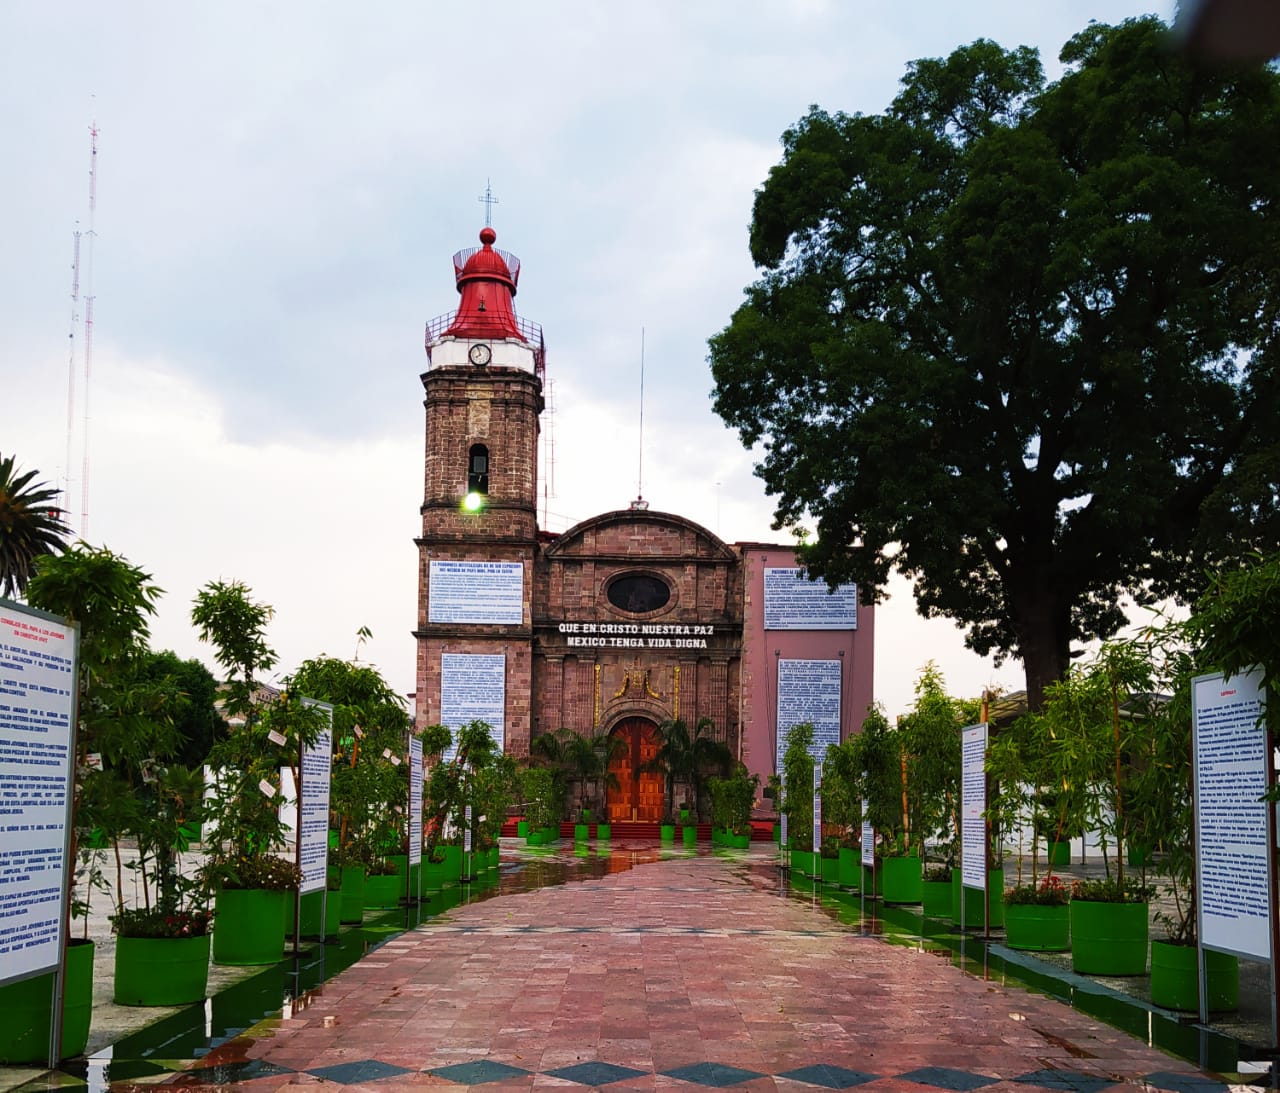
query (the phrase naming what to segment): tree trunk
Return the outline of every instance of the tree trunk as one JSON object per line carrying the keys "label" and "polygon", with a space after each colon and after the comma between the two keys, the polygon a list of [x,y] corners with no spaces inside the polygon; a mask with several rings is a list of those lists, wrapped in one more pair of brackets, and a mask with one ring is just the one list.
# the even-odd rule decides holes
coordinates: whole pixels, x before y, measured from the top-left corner
{"label": "tree trunk", "polygon": [[1024,667],[1028,707],[1030,711],[1037,711],[1043,706],[1046,687],[1064,676],[1070,664],[1069,637],[1066,620],[1055,621],[1055,606],[1046,602],[1037,610],[1033,609],[1023,612],[1018,629],[1018,647]]}

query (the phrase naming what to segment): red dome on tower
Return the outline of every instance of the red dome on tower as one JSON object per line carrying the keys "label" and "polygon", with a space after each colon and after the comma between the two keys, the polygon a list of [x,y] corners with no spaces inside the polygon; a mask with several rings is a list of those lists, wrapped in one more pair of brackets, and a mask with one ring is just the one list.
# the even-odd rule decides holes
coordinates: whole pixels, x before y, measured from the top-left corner
{"label": "red dome on tower", "polygon": [[497,233],[487,225],[480,233],[481,247],[459,252],[454,256],[456,284],[461,297],[460,304],[451,324],[443,333],[461,338],[482,338],[494,340],[509,338],[523,340],[513,303],[517,288],[520,264],[515,256],[494,248]]}

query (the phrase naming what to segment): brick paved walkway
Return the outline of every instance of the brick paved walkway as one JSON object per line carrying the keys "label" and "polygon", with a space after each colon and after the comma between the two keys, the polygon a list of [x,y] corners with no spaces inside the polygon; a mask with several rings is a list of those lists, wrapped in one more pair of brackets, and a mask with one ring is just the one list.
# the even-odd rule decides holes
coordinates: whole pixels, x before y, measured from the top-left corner
{"label": "brick paved walkway", "polygon": [[1224,1088],[1197,1070],[1057,1002],[964,975],[942,956],[892,945],[843,929],[802,902],[762,891],[740,863],[703,856],[655,862],[593,881],[535,890],[462,907],[396,938],[314,992],[291,1018],[265,1023],[210,1053],[198,1069],[167,1078],[167,1086],[224,1083],[261,1090],[336,1081],[352,1090],[483,1084],[485,1089],[605,1086],[611,1090],[719,1087],[798,1090],[868,1085],[871,1090],[1075,1089],[1089,1093],[1123,1082],[1188,1092]]}

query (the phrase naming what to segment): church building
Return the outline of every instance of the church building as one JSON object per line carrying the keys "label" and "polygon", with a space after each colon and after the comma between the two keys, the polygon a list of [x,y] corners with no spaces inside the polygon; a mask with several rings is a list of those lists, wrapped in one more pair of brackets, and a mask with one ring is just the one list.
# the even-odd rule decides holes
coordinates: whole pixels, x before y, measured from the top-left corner
{"label": "church building", "polygon": [[496,232],[485,227],[479,245],[453,256],[459,308],[426,324],[424,493],[421,508],[416,675],[417,727],[485,720],[506,752],[524,757],[537,735],[565,727],[586,735],[618,734],[626,743],[613,767],[621,788],[608,790],[610,820],[659,820],[667,809],[662,776],[639,770],[658,748],[658,726],[671,719],[710,720],[713,732],[763,783],[780,763],[780,741],[791,724],[814,723],[820,751],[856,731],[873,700],[874,608],[859,604],[852,584],[830,593],[824,583],[808,581],[787,544],[727,543],[690,518],[651,510],[644,501],[590,518],[557,535],[537,525],[538,445],[547,354],[541,330],[514,311],[521,263],[495,246]]}

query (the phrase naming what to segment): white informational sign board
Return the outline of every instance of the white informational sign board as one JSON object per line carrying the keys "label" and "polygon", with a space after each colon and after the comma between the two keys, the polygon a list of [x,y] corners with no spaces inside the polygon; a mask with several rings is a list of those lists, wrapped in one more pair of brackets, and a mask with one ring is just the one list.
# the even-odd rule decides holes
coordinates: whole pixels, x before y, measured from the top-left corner
{"label": "white informational sign board", "polygon": [[58,619],[0,599],[0,983],[23,979],[59,966],[64,940],[70,844],[78,636],[75,628]]}
{"label": "white informational sign board", "polygon": [[441,722],[451,730],[454,739],[444,757],[450,760],[456,752],[458,730],[473,720],[485,721],[490,727],[497,748],[500,752],[504,747],[505,695],[505,654],[459,654],[443,653],[441,673]]}
{"label": "white informational sign board", "polygon": [[[863,819],[861,831],[861,865],[873,868],[875,859],[875,834],[874,829],[868,819],[868,801],[864,797],[861,802],[861,808]],[[864,770],[863,774],[864,780],[867,774]]]}
{"label": "white informational sign board", "polygon": [[988,734],[987,725],[979,724],[961,729],[962,762],[961,781],[961,831],[962,883],[964,887],[985,890],[987,881],[986,858],[986,824],[983,814],[987,808],[986,793],[985,760]]}
{"label": "white informational sign board", "polygon": [[820,853],[822,834],[822,799],[821,795],[822,763],[815,763],[813,777],[813,828],[812,851],[816,854]]}
{"label": "white informational sign board", "polygon": [[803,567],[766,567],[763,572],[764,588],[764,629],[770,630],[857,630],[857,586],[852,583],[840,585],[832,592],[823,580],[810,581]]}
{"label": "white informational sign board", "polygon": [[428,621],[434,623],[491,624],[520,625],[523,621],[523,564],[519,562],[495,562],[431,560],[429,568]]}
{"label": "white informational sign board", "polygon": [[332,752],[332,705],[303,698],[303,704],[323,711],[327,722],[313,746],[302,748],[301,754],[297,836],[298,854],[302,877],[299,892],[303,894],[325,890],[327,868]]}
{"label": "white informational sign board", "polygon": [[409,742],[409,824],[408,857],[410,865],[420,864],[422,855],[422,838],[423,786],[424,776],[422,740],[413,736]]}
{"label": "white informational sign board", "polygon": [[1258,723],[1264,700],[1260,671],[1224,679],[1221,674],[1198,677],[1193,681],[1193,777],[1199,905],[1199,937],[1203,947],[1265,961],[1271,959],[1268,836],[1268,804],[1260,799],[1268,787],[1267,733]]}
{"label": "white informational sign board", "polygon": [[787,732],[795,725],[808,722],[814,725],[814,743],[809,752],[817,763],[824,760],[828,746],[840,744],[840,729],[842,660],[826,660],[780,659],[777,663],[777,738],[776,745],[777,767],[775,773],[781,774]]}

